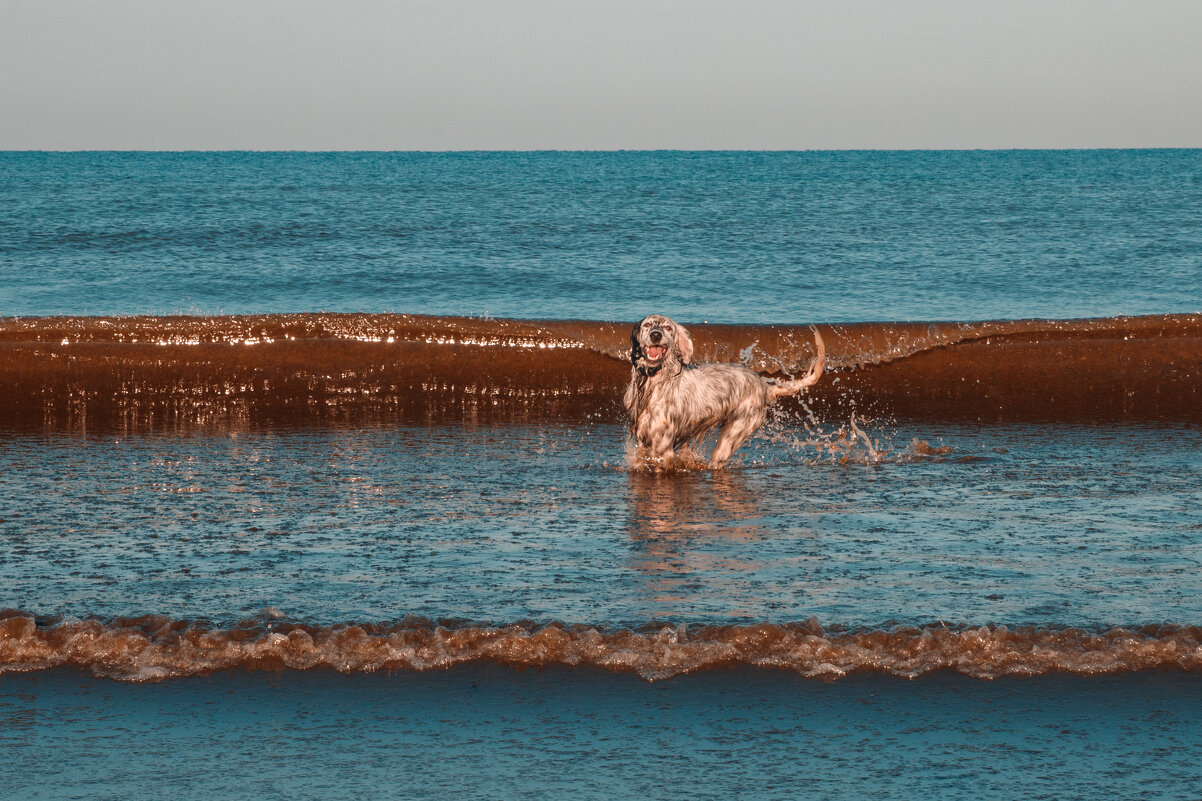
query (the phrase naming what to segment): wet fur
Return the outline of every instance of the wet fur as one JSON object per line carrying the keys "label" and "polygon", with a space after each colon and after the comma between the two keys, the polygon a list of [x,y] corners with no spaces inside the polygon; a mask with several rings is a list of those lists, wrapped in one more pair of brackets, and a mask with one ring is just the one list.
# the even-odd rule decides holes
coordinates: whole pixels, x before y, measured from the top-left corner
{"label": "wet fur", "polygon": [[[723,467],[734,452],[764,423],[768,407],[776,398],[796,394],[817,382],[825,367],[825,347],[820,334],[814,329],[818,354],[805,377],[793,381],[770,383],[748,368],[731,364],[691,365],[693,346],[687,330],[663,315],[652,315],[634,325],[631,336],[631,379],[625,394],[624,402],[631,419],[631,432],[645,453],[661,468],[672,467],[678,448],[722,426],[708,465],[714,469]],[[667,349],[660,360],[648,358],[648,350],[662,346]],[[657,343],[651,338],[656,330],[660,339]]]}

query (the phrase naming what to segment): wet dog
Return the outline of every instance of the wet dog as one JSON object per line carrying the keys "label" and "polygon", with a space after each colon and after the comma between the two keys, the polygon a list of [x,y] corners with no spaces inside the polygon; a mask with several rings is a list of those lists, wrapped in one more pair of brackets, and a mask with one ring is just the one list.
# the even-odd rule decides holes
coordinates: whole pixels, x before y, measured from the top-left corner
{"label": "wet dog", "polygon": [[692,440],[699,440],[715,428],[722,426],[708,465],[713,469],[722,468],[734,453],[765,421],[768,406],[778,398],[797,394],[818,382],[825,368],[825,347],[821,336],[814,327],[817,356],[804,377],[790,381],[770,382],[746,367],[732,364],[692,365],[693,344],[687,330],[666,316],[652,315],[635,324],[631,334],[631,379],[623,399],[631,420],[631,432],[648,457],[661,468],[672,467],[677,448]]}

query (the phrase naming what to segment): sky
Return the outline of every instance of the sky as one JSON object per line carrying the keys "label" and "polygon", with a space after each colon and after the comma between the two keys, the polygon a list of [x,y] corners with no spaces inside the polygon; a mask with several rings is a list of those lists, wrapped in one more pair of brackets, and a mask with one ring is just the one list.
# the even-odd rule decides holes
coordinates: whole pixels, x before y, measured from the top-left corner
{"label": "sky", "polygon": [[830,0],[689,0],[343,0],[317,3],[311,0],[0,0],[0,149],[221,149],[278,150],[1054,148],[1202,147],[1202,3],[1197,0]]}

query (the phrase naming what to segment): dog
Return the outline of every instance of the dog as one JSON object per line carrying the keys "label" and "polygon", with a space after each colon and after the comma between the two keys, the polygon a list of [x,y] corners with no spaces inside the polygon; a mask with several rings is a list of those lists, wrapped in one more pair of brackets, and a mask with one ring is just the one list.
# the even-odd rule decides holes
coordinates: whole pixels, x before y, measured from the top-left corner
{"label": "dog", "polygon": [[716,427],[722,427],[708,464],[711,469],[721,469],[734,453],[764,422],[769,405],[781,397],[795,395],[818,382],[825,368],[825,346],[819,331],[813,327],[817,354],[805,376],[791,381],[770,382],[744,366],[723,363],[692,365],[693,344],[687,329],[663,315],[650,315],[634,325],[631,334],[631,378],[624,397],[624,405],[630,416],[632,436],[658,468],[672,468],[677,448],[692,440],[701,440]]}

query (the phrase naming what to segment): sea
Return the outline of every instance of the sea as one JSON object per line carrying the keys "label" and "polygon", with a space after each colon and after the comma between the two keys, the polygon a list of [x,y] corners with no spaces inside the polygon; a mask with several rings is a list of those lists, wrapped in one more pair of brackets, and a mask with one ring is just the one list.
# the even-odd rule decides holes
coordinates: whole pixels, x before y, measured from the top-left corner
{"label": "sea", "polygon": [[[853,152],[160,152],[0,153],[0,799],[638,798],[643,799],[1202,799],[1202,150]],[[735,362],[777,380],[806,372],[822,333],[827,371],[807,394],[783,400],[725,470],[708,470],[702,441],[666,472],[646,462],[633,445],[624,408],[632,324],[655,312],[689,327],[699,362]]]}

